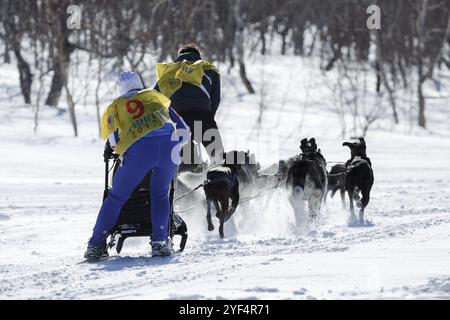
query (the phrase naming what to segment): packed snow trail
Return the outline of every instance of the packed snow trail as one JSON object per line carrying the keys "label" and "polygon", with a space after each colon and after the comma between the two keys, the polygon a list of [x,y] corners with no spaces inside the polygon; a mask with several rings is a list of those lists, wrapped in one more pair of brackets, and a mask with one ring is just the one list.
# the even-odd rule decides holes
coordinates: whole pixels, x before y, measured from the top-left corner
{"label": "packed snow trail", "polygon": [[[280,189],[241,206],[225,229],[228,238],[220,241],[217,230],[206,232],[205,212],[202,206],[182,215],[188,224],[190,238],[185,253],[166,259],[150,259],[150,248],[145,238],[127,240],[121,255],[96,264],[79,264],[101,201],[103,165],[99,153],[101,142],[66,145],[72,141],[65,138],[45,142],[36,137],[33,142],[2,142],[3,156],[0,160],[0,244],[3,253],[0,257],[0,297],[7,299],[93,299],[106,298],[171,299],[236,298],[241,299],[384,298],[450,298],[450,169],[447,164],[450,154],[450,143],[448,139],[433,137],[413,137],[382,133],[368,141],[368,151],[374,163],[375,183],[366,217],[374,225],[362,227],[349,227],[347,221],[348,213],[342,211],[339,196],[327,203],[321,221],[306,235],[299,235],[293,225],[294,219],[284,191]],[[329,159],[340,159],[340,154],[333,152],[334,140],[322,141],[322,149]],[[413,148],[418,142],[428,145],[427,153]]]}

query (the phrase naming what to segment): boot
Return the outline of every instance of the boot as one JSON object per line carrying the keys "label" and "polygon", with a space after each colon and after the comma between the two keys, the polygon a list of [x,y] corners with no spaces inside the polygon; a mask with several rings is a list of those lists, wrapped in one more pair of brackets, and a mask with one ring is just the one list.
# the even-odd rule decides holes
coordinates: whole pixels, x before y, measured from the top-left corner
{"label": "boot", "polygon": [[87,248],[84,254],[84,258],[89,262],[96,262],[103,258],[107,258],[109,255],[107,251],[106,245],[105,241],[103,244],[99,246],[100,245],[91,244],[89,243]]}
{"label": "boot", "polygon": [[170,256],[174,254],[175,252],[172,243],[170,239],[169,239],[165,241],[153,241],[151,242],[152,250],[152,257],[161,257]]}

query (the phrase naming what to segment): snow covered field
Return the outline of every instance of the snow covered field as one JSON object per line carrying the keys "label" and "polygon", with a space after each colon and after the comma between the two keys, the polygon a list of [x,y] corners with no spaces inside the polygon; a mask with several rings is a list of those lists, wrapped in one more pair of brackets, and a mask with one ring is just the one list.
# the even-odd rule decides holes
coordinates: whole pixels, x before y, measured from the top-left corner
{"label": "snow covered field", "polygon": [[[429,104],[428,114],[433,132],[408,130],[404,121],[398,128],[388,130],[383,119],[369,133],[366,140],[374,168],[375,181],[366,215],[371,224],[364,227],[349,227],[338,196],[327,203],[320,223],[307,235],[299,235],[293,226],[293,213],[282,189],[240,206],[235,214],[233,222],[225,226],[226,239],[220,241],[217,229],[209,234],[206,229],[205,212],[201,207],[182,214],[188,225],[190,238],[184,253],[167,259],[151,259],[147,238],[127,240],[121,255],[97,264],[79,264],[96,217],[102,197],[103,181],[102,143],[97,137],[94,108],[90,105],[77,105],[80,125],[80,137],[73,139],[67,111],[43,108],[38,135],[33,134],[33,115],[29,108],[18,106],[19,97],[8,100],[3,90],[0,114],[0,258],[0,299],[315,299],[396,298],[450,299],[450,113],[446,108],[449,100]],[[227,148],[258,149],[257,156],[264,168],[278,159],[297,154],[300,138],[314,136],[328,161],[345,161],[349,156],[348,149],[341,146],[340,129],[334,115],[323,105],[327,94],[319,84],[323,79],[307,61],[298,60],[294,70],[289,70],[286,57],[285,79],[271,75],[271,61],[267,62],[266,74],[262,78],[257,64],[249,69],[250,77],[256,80],[256,88],[271,87],[268,97],[244,95],[234,74],[224,76],[224,97],[218,117]],[[279,144],[278,152],[264,152],[263,147],[268,136],[275,136]],[[261,99],[266,99],[267,106],[260,128],[255,125]],[[16,70],[3,67],[2,71],[14,75],[10,83],[15,83]],[[291,78],[297,73],[306,75],[301,79]]]}

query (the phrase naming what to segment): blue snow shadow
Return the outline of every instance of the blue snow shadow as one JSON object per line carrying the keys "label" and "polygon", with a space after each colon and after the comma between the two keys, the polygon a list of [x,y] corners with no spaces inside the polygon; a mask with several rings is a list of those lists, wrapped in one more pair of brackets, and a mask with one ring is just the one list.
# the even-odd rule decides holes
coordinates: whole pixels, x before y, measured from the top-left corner
{"label": "blue snow shadow", "polygon": [[10,220],[10,216],[8,214],[4,214],[0,212],[0,221],[3,221]]}
{"label": "blue snow shadow", "polygon": [[347,226],[349,227],[356,228],[373,227],[376,225],[372,222],[373,221],[367,220],[363,223],[362,223],[358,220],[356,221],[352,221],[348,222]]}
{"label": "blue snow shadow", "polygon": [[121,271],[125,269],[132,268],[146,267],[157,266],[161,266],[170,264],[179,263],[179,255],[168,257],[155,257],[147,256],[149,257],[141,256],[136,257],[128,256],[113,256],[108,259],[104,261],[100,261],[96,263],[94,269],[97,270],[114,272],[115,271]]}

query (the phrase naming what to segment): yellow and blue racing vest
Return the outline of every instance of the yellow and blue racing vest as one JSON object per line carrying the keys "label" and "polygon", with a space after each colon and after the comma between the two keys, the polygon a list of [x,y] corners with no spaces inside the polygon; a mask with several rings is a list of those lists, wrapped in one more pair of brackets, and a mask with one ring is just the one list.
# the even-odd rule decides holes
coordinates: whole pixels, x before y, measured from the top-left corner
{"label": "yellow and blue racing vest", "polygon": [[156,65],[156,80],[159,87],[159,91],[166,96],[170,98],[177,90],[181,88],[183,81],[200,87],[202,86],[202,80],[206,70],[213,70],[218,73],[218,71],[214,65],[205,60],[198,60],[194,62],[190,62],[186,60],[170,63],[160,63]]}
{"label": "yellow and blue racing vest", "polygon": [[140,138],[154,130],[161,128],[165,123],[170,122],[169,110],[170,100],[164,95],[153,89],[146,89],[139,92],[135,95],[128,98],[119,97],[114,100],[106,109],[103,114],[101,124],[101,139],[107,139],[109,135],[117,130],[119,138],[118,142],[115,148],[116,153],[122,155],[130,145]]}

